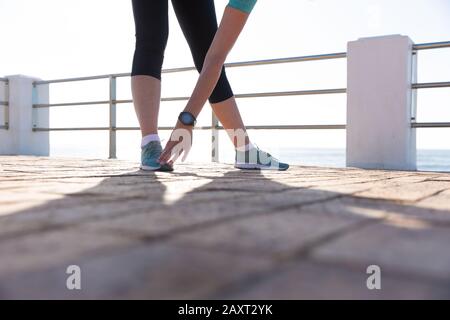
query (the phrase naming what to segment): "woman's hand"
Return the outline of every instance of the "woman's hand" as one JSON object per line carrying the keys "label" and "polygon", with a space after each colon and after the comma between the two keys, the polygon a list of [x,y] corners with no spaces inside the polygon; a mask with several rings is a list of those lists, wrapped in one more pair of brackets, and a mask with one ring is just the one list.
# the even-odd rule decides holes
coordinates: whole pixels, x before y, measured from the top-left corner
{"label": "woman's hand", "polygon": [[193,132],[193,126],[187,126],[178,121],[176,126],[172,132],[170,139],[166,145],[159,158],[159,161],[161,165],[168,163],[173,164],[183,153],[182,161],[186,161],[185,160],[192,146]]}

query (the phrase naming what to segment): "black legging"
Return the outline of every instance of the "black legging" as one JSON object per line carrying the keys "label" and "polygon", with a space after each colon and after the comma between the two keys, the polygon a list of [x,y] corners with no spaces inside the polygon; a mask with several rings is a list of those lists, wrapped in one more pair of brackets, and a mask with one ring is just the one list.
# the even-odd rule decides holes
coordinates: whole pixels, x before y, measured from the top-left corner
{"label": "black legging", "polygon": [[[161,80],[161,70],[169,32],[168,9],[168,0],[132,0],[132,4],[136,31],[136,46],[134,55],[131,75],[148,75]],[[196,68],[200,73],[207,53],[210,47],[218,27],[214,4],[214,0],[198,0],[194,1],[184,0],[172,0],[173,7],[180,25],[190,48]],[[217,103],[228,99],[233,96],[233,93],[223,68],[218,82],[214,90],[209,99],[210,103]]]}

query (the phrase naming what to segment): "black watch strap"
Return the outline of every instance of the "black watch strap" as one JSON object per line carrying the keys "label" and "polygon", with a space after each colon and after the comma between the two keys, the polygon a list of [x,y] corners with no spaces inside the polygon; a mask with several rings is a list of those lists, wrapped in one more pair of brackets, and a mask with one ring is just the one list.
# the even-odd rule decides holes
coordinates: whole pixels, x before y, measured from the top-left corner
{"label": "black watch strap", "polygon": [[187,126],[195,126],[196,122],[196,118],[189,112],[181,112],[178,118],[179,121],[183,124]]}

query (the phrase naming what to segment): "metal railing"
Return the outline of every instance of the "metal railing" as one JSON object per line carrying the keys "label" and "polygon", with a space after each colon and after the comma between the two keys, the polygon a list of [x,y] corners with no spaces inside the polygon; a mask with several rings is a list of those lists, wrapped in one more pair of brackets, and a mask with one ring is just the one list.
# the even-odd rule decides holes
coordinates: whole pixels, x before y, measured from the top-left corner
{"label": "metal railing", "polygon": [[[445,42],[441,42],[418,44],[414,45],[413,50],[416,55],[419,51],[426,50],[439,49],[446,48],[450,48],[450,41]],[[416,122],[415,114],[411,124],[412,128],[450,128],[450,122]],[[412,87],[414,90],[427,89],[443,88],[450,87],[450,81],[448,82],[443,82],[421,83],[413,83]]]}
{"label": "metal railing", "polygon": [[[109,131],[109,158],[116,158],[116,131],[139,130],[139,127],[118,127],[116,124],[116,111],[117,105],[131,103],[134,101],[130,100],[116,100],[117,79],[123,77],[129,77],[130,73],[121,73],[119,74],[113,74],[84,77],[65,79],[60,79],[45,81],[35,81],[33,84],[34,88],[39,85],[105,79],[109,79],[109,100],[77,102],[67,103],[41,104],[33,104],[33,109],[45,108],[90,105],[109,105],[109,115],[110,121],[108,127],[85,127],[63,128],[47,128],[33,127],[33,131]],[[346,58],[346,53],[335,53],[333,54],[316,55],[297,57],[230,63],[224,65],[229,68],[270,65],[309,61],[325,60]],[[236,99],[271,97],[280,97],[310,95],[341,94],[346,92],[346,88],[339,88],[335,89],[288,91],[235,94]],[[219,123],[213,112],[210,126],[199,126],[194,129],[199,130],[211,130],[212,138],[212,161],[218,161],[219,155],[219,148],[218,131],[225,129]],[[345,125],[296,125],[274,126],[247,126],[249,130],[272,129],[345,129]],[[195,67],[178,68],[166,69],[162,71],[164,74],[195,71]],[[185,101],[189,100],[189,97],[165,97],[160,100],[164,102]],[[172,127],[159,127],[158,130],[172,130]]]}
{"label": "metal railing", "polygon": [[5,95],[5,101],[0,101],[0,106],[3,106],[4,110],[4,123],[0,125],[0,131],[1,129],[8,130],[9,128],[9,80],[5,78],[0,78],[0,82],[4,83],[5,87],[4,97]]}
{"label": "metal railing", "polygon": [[[75,78],[35,81],[33,84],[34,91],[38,85],[105,79],[109,79],[109,99],[100,101],[89,101],[65,103],[32,104],[34,109],[44,108],[90,105],[109,105],[109,127],[83,127],[61,128],[45,128],[33,126],[33,131],[109,131],[109,158],[116,158],[116,131],[139,130],[139,127],[118,127],[116,122],[117,118],[117,106],[121,104],[132,103],[132,100],[116,100],[117,78],[129,77],[131,73],[112,74]],[[314,61],[338,59],[342,59],[348,57],[345,52],[336,53],[263,60],[229,63],[225,65],[228,68],[245,67]],[[346,94],[346,88],[334,88],[330,89],[287,91],[266,92],[235,94],[236,99],[253,98],[297,96],[335,94]],[[269,125],[247,126],[247,129],[254,130],[309,130],[316,129],[320,130],[333,129],[346,129],[346,124],[334,124],[316,125]],[[197,130],[211,130],[212,140],[212,161],[218,161],[219,157],[219,150],[218,131],[224,129],[219,123],[213,112],[210,126],[201,126],[194,128]],[[414,46],[414,54],[421,50],[425,50],[443,48],[450,48],[450,41],[446,42],[419,44]],[[417,123],[413,118],[410,126],[417,128],[446,128],[450,127],[450,122],[441,122]],[[418,89],[437,88],[450,87],[450,82],[437,82],[435,83],[413,83],[412,89]],[[185,67],[181,68],[165,69],[161,72],[165,74],[195,71],[195,67]],[[189,97],[162,97],[161,102],[185,101],[189,100]],[[159,127],[158,130],[172,130],[174,127]]]}

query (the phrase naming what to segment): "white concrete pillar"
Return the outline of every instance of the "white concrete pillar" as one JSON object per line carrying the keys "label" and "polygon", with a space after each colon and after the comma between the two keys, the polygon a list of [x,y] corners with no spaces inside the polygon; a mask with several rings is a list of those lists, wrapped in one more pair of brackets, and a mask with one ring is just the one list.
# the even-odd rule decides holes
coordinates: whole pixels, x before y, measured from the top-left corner
{"label": "white concrete pillar", "polygon": [[416,138],[415,129],[411,128],[411,121],[413,109],[413,100],[412,83],[415,71],[413,55],[413,43],[409,37],[397,35],[369,38],[364,38],[348,43],[347,136],[347,166],[371,169],[416,170]]}
{"label": "white concrete pillar", "polygon": [[49,127],[49,109],[45,108],[33,110],[32,103],[49,103],[49,89],[48,85],[38,85],[33,91],[33,81],[37,81],[41,79],[20,75],[5,76],[9,82],[9,130],[0,130],[0,155],[28,155],[49,156],[49,132],[33,132],[33,126],[45,127]]}

